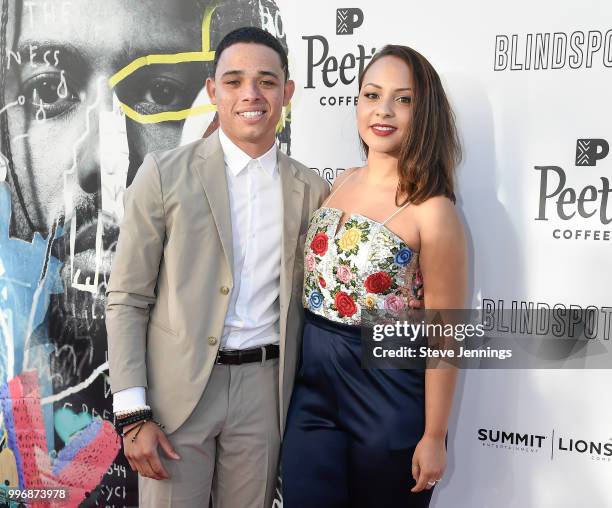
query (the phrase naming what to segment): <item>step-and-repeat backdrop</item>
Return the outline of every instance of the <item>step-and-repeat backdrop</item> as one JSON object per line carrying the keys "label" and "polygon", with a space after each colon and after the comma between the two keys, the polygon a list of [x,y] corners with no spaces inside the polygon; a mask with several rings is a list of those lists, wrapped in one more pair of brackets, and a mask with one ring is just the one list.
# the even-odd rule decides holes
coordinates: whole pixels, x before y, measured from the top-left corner
{"label": "step-and-repeat backdrop", "polygon": [[[331,182],[343,170],[363,162],[355,126],[357,76],[376,50],[388,42],[408,45],[423,53],[440,73],[456,113],[465,155],[458,172],[459,196],[457,207],[467,227],[472,307],[494,309],[501,318],[520,308],[591,309],[602,324],[597,341],[609,341],[611,324],[612,160],[608,145],[612,140],[612,4],[603,0],[489,2],[482,0],[427,2],[364,1],[210,0],[0,0],[0,502],[10,486],[68,487],[74,494],[69,506],[136,506],[136,479],[120,453],[120,444],[112,428],[104,313],[105,289],[123,211],[122,197],[147,151],[174,147],[202,136],[215,117],[202,86],[211,69],[212,52],[223,35],[237,26],[258,25],[276,35],[288,49],[297,90],[278,137],[281,147]],[[612,407],[609,394],[612,372],[583,369],[462,371],[450,425],[448,469],[434,496],[435,507],[612,507]]]}

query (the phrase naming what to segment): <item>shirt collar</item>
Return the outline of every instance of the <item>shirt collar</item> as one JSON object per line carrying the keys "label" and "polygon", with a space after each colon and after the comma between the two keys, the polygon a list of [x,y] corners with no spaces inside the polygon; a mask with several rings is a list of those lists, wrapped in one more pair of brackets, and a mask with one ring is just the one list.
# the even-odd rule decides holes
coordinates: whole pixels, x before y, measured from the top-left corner
{"label": "shirt collar", "polygon": [[225,164],[234,176],[240,174],[248,165],[253,160],[258,161],[266,173],[272,176],[277,169],[277,152],[275,143],[266,153],[255,159],[253,159],[235,144],[230,139],[219,126],[219,138],[224,155]]}

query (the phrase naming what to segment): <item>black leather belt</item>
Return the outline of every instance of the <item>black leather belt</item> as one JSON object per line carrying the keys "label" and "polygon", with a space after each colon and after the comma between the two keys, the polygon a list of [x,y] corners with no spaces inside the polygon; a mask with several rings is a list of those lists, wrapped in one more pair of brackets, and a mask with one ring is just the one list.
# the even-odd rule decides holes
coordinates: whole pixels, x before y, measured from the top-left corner
{"label": "black leather belt", "polygon": [[216,364],[233,365],[239,365],[244,363],[261,362],[270,359],[274,359],[279,357],[279,346],[275,344],[273,345],[269,345],[241,350],[219,350],[216,359]]}

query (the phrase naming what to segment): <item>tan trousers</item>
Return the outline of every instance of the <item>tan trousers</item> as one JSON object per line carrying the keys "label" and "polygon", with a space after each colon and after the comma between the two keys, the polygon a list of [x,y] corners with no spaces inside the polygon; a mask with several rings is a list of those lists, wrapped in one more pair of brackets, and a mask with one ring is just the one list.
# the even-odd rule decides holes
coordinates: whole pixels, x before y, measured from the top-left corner
{"label": "tan trousers", "polygon": [[230,366],[215,365],[204,393],[193,412],[182,426],[168,437],[181,459],[172,461],[159,449],[161,459],[170,476],[169,480],[155,480],[139,476],[139,506],[145,508],[207,508],[211,492],[213,508],[269,508],[272,504],[276,481],[280,442],[278,404],[278,358],[267,361]]}

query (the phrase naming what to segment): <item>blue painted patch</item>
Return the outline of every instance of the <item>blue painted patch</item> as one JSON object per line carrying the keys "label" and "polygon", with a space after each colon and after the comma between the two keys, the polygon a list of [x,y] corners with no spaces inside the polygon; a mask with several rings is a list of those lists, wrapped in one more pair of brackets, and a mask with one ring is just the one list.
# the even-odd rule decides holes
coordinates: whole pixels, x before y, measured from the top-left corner
{"label": "blue painted patch", "polygon": [[[0,383],[5,383],[27,369],[49,365],[49,354],[54,350],[48,335],[48,311],[51,295],[63,293],[63,285],[60,275],[62,264],[57,258],[50,256],[45,277],[36,304],[35,295],[44,266],[48,243],[39,233],[34,233],[32,243],[9,237],[9,231],[11,212],[11,196],[8,184],[1,182],[0,187]],[[53,416],[52,407],[43,407],[48,448],[53,450]],[[39,387],[41,398],[52,394],[51,378],[48,370],[39,372]],[[24,351],[28,347],[29,364],[24,366]],[[32,333],[28,338],[28,323],[32,314]],[[54,239],[61,237],[64,230],[58,229]]]}
{"label": "blue painted patch", "polygon": [[64,407],[56,411],[54,417],[54,424],[55,430],[64,443],[66,443],[70,440],[71,436],[89,425],[92,421],[92,417],[89,413],[85,412],[77,414],[68,408]]}

